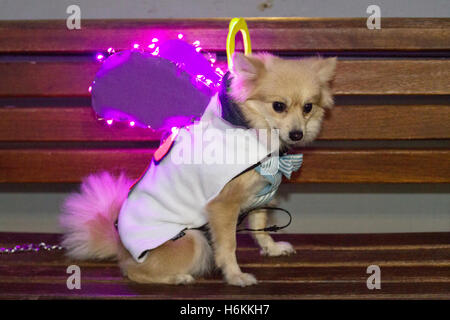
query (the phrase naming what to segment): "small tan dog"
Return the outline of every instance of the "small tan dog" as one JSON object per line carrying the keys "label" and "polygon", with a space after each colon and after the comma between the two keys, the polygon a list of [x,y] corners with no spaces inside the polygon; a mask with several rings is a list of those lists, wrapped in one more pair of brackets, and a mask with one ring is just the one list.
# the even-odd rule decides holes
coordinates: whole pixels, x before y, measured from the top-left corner
{"label": "small tan dog", "polygon": [[[114,225],[132,184],[129,180],[122,176],[116,179],[106,173],[89,176],[83,183],[80,193],[73,194],[65,201],[60,221],[65,232],[63,244],[69,256],[76,259],[116,259],[124,275],[134,281],[141,283],[153,283],[186,284],[194,281],[194,276],[201,276],[210,271],[214,264],[222,270],[226,283],[243,287],[258,283],[253,275],[241,271],[236,259],[236,225],[239,214],[248,207],[254,197],[267,184],[263,177],[254,170],[249,170],[228,182],[218,195],[207,204],[205,209],[207,213],[212,246],[200,230],[186,230],[184,236],[174,241],[170,240],[149,251],[145,261],[141,263],[136,262],[124,246]],[[304,145],[314,140],[319,133],[326,108],[334,106],[330,83],[335,75],[336,59],[309,58],[300,60],[286,60],[267,54],[247,56],[236,52],[233,58],[233,68],[229,94],[250,127],[260,129],[279,129],[280,145],[283,150]],[[267,232],[253,232],[253,237],[262,249],[260,253],[271,256],[289,255],[296,252],[288,242],[275,242]],[[249,224],[251,229],[260,229],[266,227],[267,217],[267,210],[258,210],[249,215]]]}

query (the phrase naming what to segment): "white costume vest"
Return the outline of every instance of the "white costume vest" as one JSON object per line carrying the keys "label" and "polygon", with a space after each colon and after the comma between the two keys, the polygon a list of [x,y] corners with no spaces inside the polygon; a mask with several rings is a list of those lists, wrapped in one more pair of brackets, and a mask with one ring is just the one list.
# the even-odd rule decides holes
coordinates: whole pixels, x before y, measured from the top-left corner
{"label": "white costume vest", "polygon": [[259,136],[256,130],[243,129],[235,127],[221,118],[221,107],[219,98],[216,94],[211,100],[200,121],[187,127],[181,128],[168,154],[158,163],[152,161],[148,169],[131,190],[121,209],[118,221],[118,230],[122,242],[137,262],[143,262],[145,258],[145,252],[156,247],[173,238],[186,228],[197,228],[207,224],[206,204],[220,193],[223,188],[228,182],[241,173],[264,159],[275,150],[267,146],[265,136]]}

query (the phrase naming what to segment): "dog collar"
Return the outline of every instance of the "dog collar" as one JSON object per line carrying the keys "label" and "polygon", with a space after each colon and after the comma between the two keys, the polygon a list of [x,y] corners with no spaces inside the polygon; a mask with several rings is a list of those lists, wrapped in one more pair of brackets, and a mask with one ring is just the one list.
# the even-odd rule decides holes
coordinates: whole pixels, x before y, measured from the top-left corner
{"label": "dog collar", "polygon": [[222,112],[221,117],[226,121],[237,127],[242,127],[248,129],[250,128],[247,121],[241,111],[238,105],[232,100],[228,94],[228,90],[231,84],[231,73],[227,72],[223,77],[222,82],[219,93],[219,98],[222,108]]}

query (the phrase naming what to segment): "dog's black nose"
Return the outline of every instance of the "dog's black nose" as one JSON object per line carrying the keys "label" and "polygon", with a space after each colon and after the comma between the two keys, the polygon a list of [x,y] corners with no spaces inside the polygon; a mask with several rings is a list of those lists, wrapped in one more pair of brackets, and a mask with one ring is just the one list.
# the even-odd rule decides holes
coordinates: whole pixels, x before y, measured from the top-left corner
{"label": "dog's black nose", "polygon": [[300,130],[296,131],[292,131],[289,133],[289,137],[291,140],[296,141],[301,140],[303,136],[303,132]]}

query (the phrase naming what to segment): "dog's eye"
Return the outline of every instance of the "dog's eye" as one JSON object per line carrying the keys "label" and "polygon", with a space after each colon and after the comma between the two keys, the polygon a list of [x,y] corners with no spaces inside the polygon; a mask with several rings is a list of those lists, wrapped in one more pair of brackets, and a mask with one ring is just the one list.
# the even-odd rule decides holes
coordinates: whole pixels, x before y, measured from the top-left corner
{"label": "dog's eye", "polygon": [[303,107],[303,111],[304,113],[308,113],[311,112],[312,108],[312,103],[306,103]]}
{"label": "dog's eye", "polygon": [[285,111],[286,107],[287,107],[285,103],[276,101],[274,102],[273,103],[273,108],[276,112],[280,113],[284,111]]}

